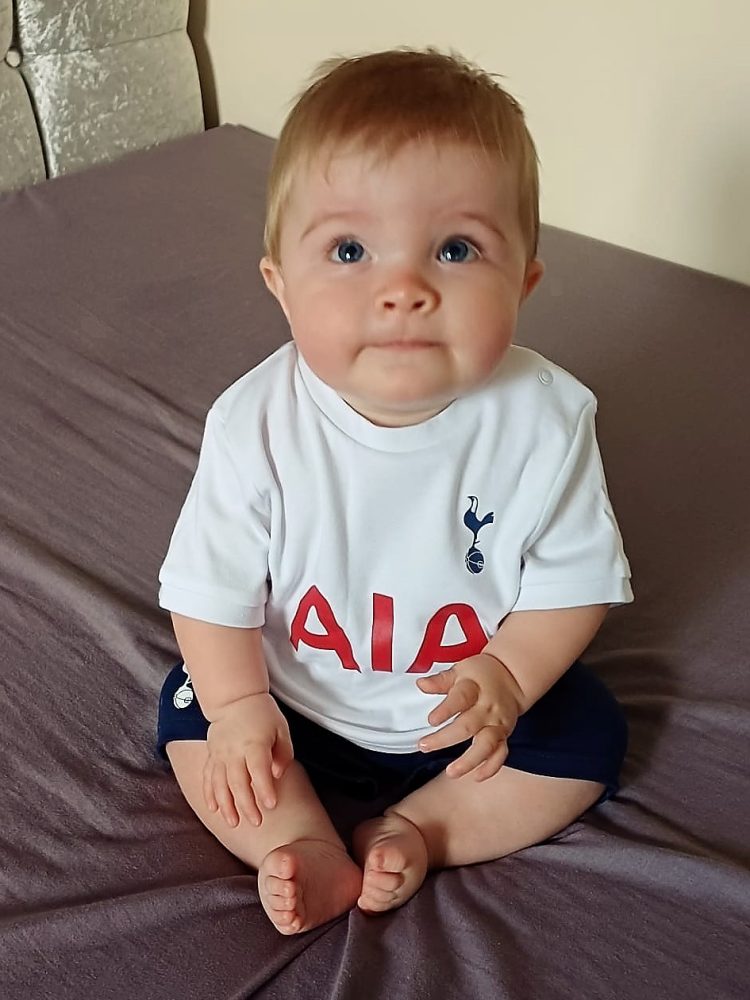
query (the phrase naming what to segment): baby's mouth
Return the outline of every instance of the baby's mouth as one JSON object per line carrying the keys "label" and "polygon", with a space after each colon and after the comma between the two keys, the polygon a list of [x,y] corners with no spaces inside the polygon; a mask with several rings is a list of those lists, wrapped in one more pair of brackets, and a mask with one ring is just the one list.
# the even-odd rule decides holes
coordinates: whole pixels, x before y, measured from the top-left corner
{"label": "baby's mouth", "polygon": [[389,341],[372,345],[380,349],[385,349],[401,351],[423,350],[438,346],[437,342],[425,340],[403,340],[397,340]]}

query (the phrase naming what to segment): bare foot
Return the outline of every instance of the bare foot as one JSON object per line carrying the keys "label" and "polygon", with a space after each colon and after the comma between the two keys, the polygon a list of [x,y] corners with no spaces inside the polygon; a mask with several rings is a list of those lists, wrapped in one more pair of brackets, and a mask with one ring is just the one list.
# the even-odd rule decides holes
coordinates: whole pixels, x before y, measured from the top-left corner
{"label": "bare foot", "polygon": [[351,909],[360,893],[363,873],[344,849],[323,840],[308,839],[296,841],[273,850],[265,857],[258,871],[258,886],[261,902],[270,920],[282,934],[288,935],[306,931],[318,926]]}
{"label": "bare foot", "polygon": [[396,813],[389,812],[384,816],[363,822],[355,830],[353,836],[354,855],[363,866],[364,874],[361,893],[357,901],[358,907],[366,913],[383,912],[403,905],[417,890],[424,880],[428,865],[427,849],[420,831],[413,823]]}

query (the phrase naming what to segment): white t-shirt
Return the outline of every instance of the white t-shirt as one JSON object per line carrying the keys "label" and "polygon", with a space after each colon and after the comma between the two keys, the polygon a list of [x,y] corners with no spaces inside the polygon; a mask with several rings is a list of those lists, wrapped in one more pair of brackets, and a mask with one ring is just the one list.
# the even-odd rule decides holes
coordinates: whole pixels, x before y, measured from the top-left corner
{"label": "white t-shirt", "polygon": [[491,381],[420,424],[398,428],[376,426],[354,410],[312,372],[290,342],[223,392],[209,412],[197,470],[178,520],[160,576],[160,605],[181,615],[226,626],[263,628],[263,642],[272,692],[304,716],[366,748],[395,753],[414,752],[421,737],[433,731],[425,717],[443,697],[421,693],[415,680],[481,650],[510,611],[631,602],[630,570],[608,496],[595,431],[596,397],[570,374],[531,350],[511,345]]}

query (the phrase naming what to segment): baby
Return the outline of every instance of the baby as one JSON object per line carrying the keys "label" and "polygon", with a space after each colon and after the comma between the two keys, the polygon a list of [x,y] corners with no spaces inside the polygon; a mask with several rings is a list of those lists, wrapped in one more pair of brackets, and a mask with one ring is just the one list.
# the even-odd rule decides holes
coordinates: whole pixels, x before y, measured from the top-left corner
{"label": "baby", "polygon": [[[231,852],[257,870],[260,901],[273,924],[285,935],[308,930],[356,906],[369,915],[403,905],[418,889],[429,870],[496,859],[547,839],[616,791],[628,734],[622,710],[602,682],[578,661],[611,607],[631,601],[630,571],[608,496],[595,433],[596,396],[571,375],[537,353],[512,344],[520,305],[539,282],[537,158],[519,106],[489,75],[455,55],[401,49],[326,63],[290,113],[277,145],[270,178],[263,277],[287,318],[293,339],[227,389],[209,410],[198,466],[160,574],[160,605],[170,611],[182,657],[165,682],[160,703],[159,744],[195,814]],[[317,796],[318,781],[362,798],[384,796],[390,807],[355,827],[350,854]]]}

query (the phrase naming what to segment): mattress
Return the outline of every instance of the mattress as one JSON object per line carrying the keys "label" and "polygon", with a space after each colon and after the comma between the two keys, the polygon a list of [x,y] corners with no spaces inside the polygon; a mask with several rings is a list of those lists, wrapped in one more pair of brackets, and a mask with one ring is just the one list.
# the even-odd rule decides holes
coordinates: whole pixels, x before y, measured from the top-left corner
{"label": "mattress", "polygon": [[[309,933],[289,938],[276,933],[260,906],[255,877],[198,823],[154,749],[157,692],[178,654],[167,615],[157,607],[157,573],[194,469],[206,410],[219,392],[289,338],[282,315],[260,279],[264,186],[273,142],[247,129],[226,125],[1,197],[0,202],[0,746],[3,804],[0,832],[0,994],[4,1000],[306,998],[421,998],[737,1000],[746,997],[750,960],[750,811],[747,755],[750,725],[749,531],[748,288],[546,226],[540,247],[548,274],[523,310],[517,341],[543,353],[589,385],[599,397],[598,432],[611,494],[633,573],[636,602],[614,610],[582,659],[604,679],[623,704],[631,730],[621,792],[551,840],[497,861],[433,873],[405,907],[375,918],[353,911]],[[325,802],[343,833],[379,805],[341,799]]]}

